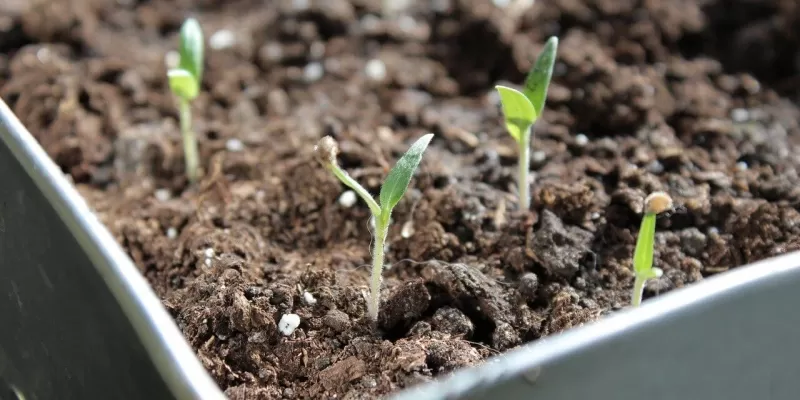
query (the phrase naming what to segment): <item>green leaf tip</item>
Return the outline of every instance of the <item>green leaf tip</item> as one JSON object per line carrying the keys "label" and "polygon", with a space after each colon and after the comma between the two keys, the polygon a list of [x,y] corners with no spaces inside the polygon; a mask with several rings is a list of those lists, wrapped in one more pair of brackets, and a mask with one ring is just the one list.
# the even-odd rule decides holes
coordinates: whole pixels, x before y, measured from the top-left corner
{"label": "green leaf tip", "polygon": [[199,85],[195,78],[189,71],[179,68],[172,69],[167,72],[168,80],[170,88],[174,94],[183,99],[190,100],[196,98],[199,92]]}
{"label": "green leaf tip", "polygon": [[192,75],[198,83],[202,82],[204,49],[204,39],[202,30],[198,21],[193,18],[188,18],[183,24],[180,31],[180,46],[179,50],[180,58],[180,68],[187,71]]}
{"label": "green leaf tip", "polygon": [[405,193],[412,177],[419,164],[424,153],[434,135],[432,134],[426,134],[417,140],[397,162],[388,175],[381,188],[379,197],[382,213],[390,213],[391,211],[401,199]]}
{"label": "green leaf tip", "polygon": [[521,92],[515,89],[504,86],[498,85],[494,87],[499,93],[507,131],[518,143],[528,134],[530,129],[537,117],[537,113],[533,105],[527,97]]}
{"label": "green leaf tip", "polygon": [[559,39],[554,36],[548,39],[542,51],[537,58],[527,76],[524,85],[523,92],[535,108],[537,117],[542,114],[545,104],[548,90],[552,77]]}

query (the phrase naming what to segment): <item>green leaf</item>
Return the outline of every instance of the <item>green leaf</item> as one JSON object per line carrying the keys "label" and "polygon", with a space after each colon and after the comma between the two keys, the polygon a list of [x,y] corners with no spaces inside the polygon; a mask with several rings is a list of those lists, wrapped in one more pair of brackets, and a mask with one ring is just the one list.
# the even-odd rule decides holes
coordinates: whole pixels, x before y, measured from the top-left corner
{"label": "green leaf", "polygon": [[654,242],[656,223],[656,214],[652,213],[647,213],[643,218],[639,232],[635,249],[633,262],[635,274],[649,278],[653,277],[652,265],[653,265]]}
{"label": "green leaf", "polygon": [[180,33],[180,47],[179,51],[180,57],[180,68],[187,71],[193,75],[198,84],[202,81],[204,49],[204,40],[202,30],[197,20],[193,18],[189,18],[183,23]]}
{"label": "green leaf", "polygon": [[401,158],[397,162],[388,175],[381,188],[379,197],[382,213],[387,216],[401,199],[405,193],[412,177],[420,162],[424,152],[434,135],[432,134],[426,134],[415,142]]}
{"label": "green leaf", "polygon": [[170,88],[174,94],[186,100],[192,100],[199,94],[199,86],[193,75],[188,71],[179,68],[169,70],[167,74]]}
{"label": "green leaf", "polygon": [[530,129],[537,117],[537,113],[534,107],[527,97],[520,91],[504,86],[498,85],[494,87],[499,93],[506,126],[510,135],[519,143],[530,131]]}
{"label": "green leaf", "polygon": [[552,76],[556,55],[558,43],[558,37],[551,37],[546,43],[526,78],[523,91],[525,95],[533,105],[536,110],[537,116],[542,114],[545,104],[548,90]]}

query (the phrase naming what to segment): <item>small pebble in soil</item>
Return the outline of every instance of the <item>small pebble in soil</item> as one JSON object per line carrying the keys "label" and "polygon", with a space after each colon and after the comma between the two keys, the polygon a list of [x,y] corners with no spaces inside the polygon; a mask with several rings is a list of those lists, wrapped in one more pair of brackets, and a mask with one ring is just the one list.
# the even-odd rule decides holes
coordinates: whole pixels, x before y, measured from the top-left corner
{"label": "small pebble in soil", "polygon": [[318,62],[313,62],[306,65],[303,71],[303,77],[306,82],[310,83],[315,82],[322,78],[324,71],[322,64]]}
{"label": "small pebble in soil", "polygon": [[242,141],[238,139],[233,138],[226,141],[226,149],[230,152],[240,152],[244,150],[244,145]]}
{"label": "small pebble in soil", "polygon": [[531,161],[534,163],[541,163],[545,161],[546,157],[546,153],[543,151],[535,151],[531,153]]}
{"label": "small pebble in soil", "polygon": [[215,50],[219,50],[229,48],[235,44],[236,40],[235,34],[232,31],[225,29],[215,32],[209,39],[209,47]]}
{"label": "small pebble in soil", "polygon": [[401,230],[401,237],[405,239],[407,239],[411,237],[415,232],[413,221],[409,220],[404,223]]}
{"label": "small pebble in soil", "polygon": [[338,332],[342,332],[348,329],[350,325],[350,321],[348,315],[342,311],[335,309],[333,309],[328,311],[323,320],[323,324],[328,327]]}
{"label": "small pebble in soil", "polygon": [[434,314],[431,321],[432,327],[438,331],[446,333],[455,336],[469,338],[472,334],[474,330],[474,326],[471,320],[459,309],[451,307],[441,307]]}
{"label": "small pebble in soil", "polygon": [[286,398],[292,398],[296,395],[295,394],[294,390],[290,388],[286,388],[283,392],[283,396]]}
{"label": "small pebble in soil", "polygon": [[663,164],[659,161],[658,160],[654,160],[648,164],[646,168],[647,171],[653,174],[660,174],[664,172],[664,168]]}
{"label": "small pebble in soil", "polygon": [[732,110],[730,114],[731,118],[734,122],[736,122],[740,123],[748,121],[750,118],[750,114],[748,110],[741,108],[737,108]]}
{"label": "small pebble in soil", "polygon": [[304,300],[307,305],[315,305],[317,302],[316,298],[315,298],[311,292],[305,291],[303,295]]}
{"label": "small pebble in soil", "polygon": [[338,201],[340,205],[346,208],[349,208],[356,204],[357,196],[355,192],[351,190],[348,190],[343,193],[339,197]]}
{"label": "small pebble in soil", "polygon": [[205,258],[204,262],[206,266],[206,267],[210,267],[212,262],[213,256],[214,258],[215,253],[214,249],[210,248],[206,248],[204,252]]}
{"label": "small pebble in soil", "polygon": [[324,58],[326,48],[324,42],[320,41],[315,41],[310,45],[309,50],[309,55],[311,59],[318,60]]}
{"label": "small pebble in soil", "polygon": [[694,256],[700,255],[706,247],[707,243],[707,237],[700,230],[695,227],[691,227],[684,230],[680,233],[680,237],[682,249],[687,255]]}
{"label": "small pebble in soil", "polygon": [[424,336],[428,334],[433,330],[431,324],[425,321],[419,321],[413,325],[409,330],[407,336],[412,337],[420,337]]}
{"label": "small pebble in soil", "polygon": [[300,324],[300,319],[299,315],[295,314],[284,314],[281,318],[278,325],[278,329],[283,335],[288,336],[292,335],[295,330]]}
{"label": "small pebble in soil", "polygon": [[379,327],[386,329],[391,329],[401,323],[412,323],[420,317],[428,307],[431,298],[430,294],[424,284],[421,280],[416,280],[407,283],[397,288],[386,298],[381,307],[379,315]]}
{"label": "small pebble in soil", "polygon": [[519,282],[518,286],[518,290],[523,299],[528,302],[532,302],[536,299],[536,295],[539,285],[539,280],[537,275],[533,273],[529,272],[521,276]]}
{"label": "small pebble in soil", "polygon": [[157,200],[164,202],[168,201],[171,197],[171,193],[169,189],[157,189],[154,194]]}
{"label": "small pebble in soil", "polygon": [[167,69],[177,68],[180,62],[180,55],[177,51],[171,50],[172,51],[168,51],[165,55],[164,62]]}
{"label": "small pebble in soil", "polygon": [[739,161],[741,162],[737,162],[735,166],[737,171],[744,171],[748,169],[749,167],[747,163],[743,161]]}
{"label": "small pebble in soil", "polygon": [[311,4],[310,0],[292,0],[292,8],[296,11],[303,11],[309,9]]}
{"label": "small pebble in soil", "polygon": [[579,134],[575,136],[575,141],[578,146],[585,146],[589,141],[588,137],[584,134]]}
{"label": "small pebble in soil", "polygon": [[382,60],[378,59],[371,59],[366,63],[365,70],[366,75],[373,81],[381,81],[385,79],[387,71],[386,70],[386,66]]}
{"label": "small pebble in soil", "polygon": [[173,227],[171,227],[167,229],[166,234],[169,239],[175,239],[177,236],[177,229]]}

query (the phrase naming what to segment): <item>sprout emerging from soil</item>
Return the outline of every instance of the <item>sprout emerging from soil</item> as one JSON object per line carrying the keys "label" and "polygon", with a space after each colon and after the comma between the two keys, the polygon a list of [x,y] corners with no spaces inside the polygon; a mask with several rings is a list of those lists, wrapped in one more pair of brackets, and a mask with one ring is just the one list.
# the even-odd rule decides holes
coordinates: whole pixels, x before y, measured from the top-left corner
{"label": "sprout emerging from soil", "polygon": [[397,162],[387,176],[381,188],[377,203],[369,192],[339,167],[336,159],[338,152],[338,145],[332,137],[326,136],[319,141],[315,148],[315,153],[317,160],[343,183],[350,188],[369,206],[374,222],[374,237],[373,264],[370,287],[370,298],[368,304],[368,315],[371,320],[376,321],[378,316],[380,288],[382,281],[382,271],[384,264],[384,248],[393,209],[403,197],[427,147],[434,135],[427,134],[417,140]]}
{"label": "sprout emerging from soil", "polygon": [[661,269],[653,267],[653,261],[655,232],[657,215],[671,209],[673,205],[671,197],[667,194],[663,192],[653,192],[645,200],[644,211],[645,213],[640,228],[634,253],[633,265],[635,274],[635,278],[632,296],[632,304],[635,308],[641,304],[644,287],[647,280],[659,278],[663,273]]}
{"label": "sprout emerging from soil", "polygon": [[530,206],[530,199],[528,178],[530,162],[530,144],[533,126],[543,111],[545,104],[549,85],[552,77],[558,42],[558,37],[550,37],[546,43],[543,49],[526,77],[522,91],[499,85],[495,87],[500,96],[506,127],[510,135],[517,141],[519,148],[519,164],[518,185],[520,209],[527,210]]}
{"label": "sprout emerging from soil", "polygon": [[199,179],[199,161],[197,140],[191,129],[191,113],[190,102],[198,96],[202,80],[204,47],[203,33],[197,20],[190,18],[184,22],[180,32],[179,67],[171,69],[167,72],[170,89],[178,98],[181,128],[187,177],[192,184]]}

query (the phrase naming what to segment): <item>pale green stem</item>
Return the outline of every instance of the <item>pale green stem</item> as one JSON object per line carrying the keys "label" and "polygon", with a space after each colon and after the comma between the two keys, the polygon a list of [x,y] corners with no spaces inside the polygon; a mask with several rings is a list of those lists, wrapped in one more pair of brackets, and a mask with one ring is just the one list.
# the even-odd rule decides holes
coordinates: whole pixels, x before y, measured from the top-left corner
{"label": "pale green stem", "polygon": [[356,181],[345,171],[338,167],[338,165],[333,164],[329,164],[329,168],[339,180],[343,182],[347,186],[354,190],[367,204],[374,217],[377,219],[381,214],[381,208],[368,191]]}
{"label": "pale green stem", "polygon": [[632,295],[632,300],[631,302],[633,307],[638,307],[641,303],[643,295],[644,286],[647,280],[647,278],[640,275],[636,275],[635,278]]}
{"label": "pale green stem", "polygon": [[532,128],[528,128],[528,130],[522,137],[519,143],[519,166],[518,185],[520,210],[526,211],[529,210],[530,206],[529,181],[530,157],[530,139]]}
{"label": "pale green stem", "polygon": [[179,99],[180,117],[180,121],[182,136],[186,168],[186,173],[188,178],[191,183],[195,183],[199,178],[199,163],[198,146],[196,138],[191,129],[191,110],[189,101],[183,98]]}
{"label": "pale green stem", "polygon": [[368,315],[371,320],[377,321],[380,302],[380,290],[382,282],[382,272],[384,261],[384,255],[385,241],[387,236],[390,217],[387,215],[375,218],[375,240],[373,254],[373,266],[371,275],[370,292],[370,297],[368,305]]}

